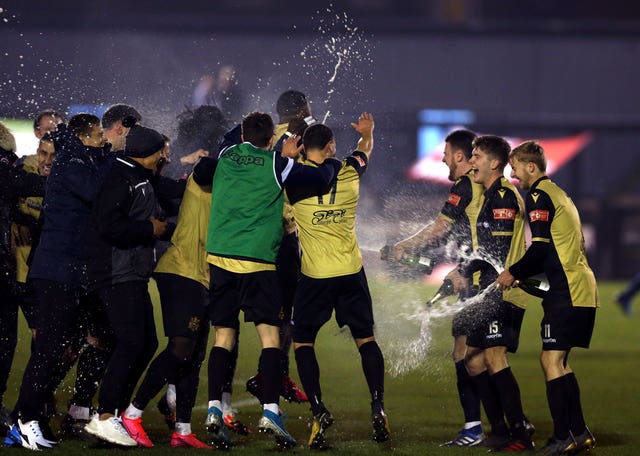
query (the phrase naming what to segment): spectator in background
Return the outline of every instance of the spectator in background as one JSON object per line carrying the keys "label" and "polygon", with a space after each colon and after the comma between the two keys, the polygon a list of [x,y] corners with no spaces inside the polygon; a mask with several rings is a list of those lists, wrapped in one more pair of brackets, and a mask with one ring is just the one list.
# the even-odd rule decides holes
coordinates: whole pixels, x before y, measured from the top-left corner
{"label": "spectator in background", "polygon": [[202,105],[206,105],[215,104],[215,99],[210,95],[215,91],[216,81],[214,75],[210,74],[205,74],[201,76],[199,81],[194,89],[192,96],[192,101],[191,103],[193,107],[197,107]]}
{"label": "spectator in background", "polygon": [[218,107],[226,117],[234,122],[238,122],[243,111],[243,97],[236,76],[236,69],[231,65],[224,65],[218,71],[216,75],[210,74],[204,74],[200,79],[194,90],[192,98],[192,104],[193,108],[204,105],[214,105]]}
{"label": "spectator in background", "polygon": [[624,290],[617,296],[616,300],[618,304],[621,308],[624,314],[628,316],[632,314],[632,307],[631,307],[633,298],[640,290],[640,272],[631,279]]}
{"label": "spectator in background", "polygon": [[227,118],[232,119],[239,119],[242,114],[243,106],[243,99],[237,78],[236,68],[231,65],[223,65],[218,72],[218,105]]}

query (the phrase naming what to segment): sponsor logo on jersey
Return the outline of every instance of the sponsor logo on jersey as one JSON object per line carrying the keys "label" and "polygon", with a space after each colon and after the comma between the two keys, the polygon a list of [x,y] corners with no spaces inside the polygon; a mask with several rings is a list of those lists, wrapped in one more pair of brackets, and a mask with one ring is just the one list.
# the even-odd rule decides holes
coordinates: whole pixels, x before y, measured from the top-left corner
{"label": "sponsor logo on jersey", "polygon": [[249,165],[264,166],[264,158],[259,156],[255,156],[249,155],[243,156],[237,153],[232,151],[226,156],[240,165]]}
{"label": "sponsor logo on jersey", "polygon": [[516,215],[516,211],[514,209],[510,208],[496,208],[494,209],[493,210],[493,215],[495,220],[515,220]]}
{"label": "sponsor logo on jersey", "polygon": [[346,209],[338,209],[336,210],[321,210],[314,212],[312,222],[313,225],[325,225],[333,223],[341,223],[343,218],[346,213]]}
{"label": "sponsor logo on jersey", "polygon": [[461,198],[459,195],[452,193],[451,193],[448,198],[447,202],[452,205],[454,206],[458,206],[459,202],[460,202]]}
{"label": "sponsor logo on jersey", "polygon": [[549,220],[549,211],[547,210],[534,210],[530,212],[529,211],[529,216],[530,222],[536,222],[541,221],[548,222]]}
{"label": "sponsor logo on jersey", "polygon": [[358,163],[361,168],[363,168],[366,166],[366,162],[365,161],[361,156],[357,155],[353,155],[353,156]]}
{"label": "sponsor logo on jersey", "polygon": [[506,193],[506,190],[501,188],[501,189],[498,190],[498,192],[501,198],[505,198],[504,197]]}
{"label": "sponsor logo on jersey", "polygon": [[539,199],[540,194],[536,191],[536,192],[531,193],[531,196],[535,204],[536,202],[537,204],[538,197]]}

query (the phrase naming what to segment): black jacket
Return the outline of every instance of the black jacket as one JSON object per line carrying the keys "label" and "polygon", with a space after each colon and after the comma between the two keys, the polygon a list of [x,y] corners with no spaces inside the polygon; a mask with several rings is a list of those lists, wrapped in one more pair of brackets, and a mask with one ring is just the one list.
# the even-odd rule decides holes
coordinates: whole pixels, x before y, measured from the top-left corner
{"label": "black jacket", "polygon": [[91,258],[89,262],[89,289],[92,290],[119,283],[134,281],[147,281],[151,275],[154,263],[154,252],[155,239],[153,235],[153,226],[149,217],[159,217],[159,208],[155,192],[151,181],[153,177],[151,171],[146,169],[136,162],[126,157],[117,157],[96,199],[92,219],[92,231],[89,244]]}

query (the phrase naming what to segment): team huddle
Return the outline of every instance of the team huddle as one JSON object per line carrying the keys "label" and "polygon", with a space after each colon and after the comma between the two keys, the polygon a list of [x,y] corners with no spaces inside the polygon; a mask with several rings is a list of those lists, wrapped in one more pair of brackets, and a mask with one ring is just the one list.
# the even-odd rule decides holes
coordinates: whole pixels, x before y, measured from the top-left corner
{"label": "team huddle", "polygon": [[[22,378],[19,398],[10,414],[3,405],[4,444],[36,450],[51,448],[59,442],[49,426],[55,390],[75,362],[78,366],[74,394],[60,428],[65,437],[95,437],[112,445],[154,447],[142,424],[143,412],[157,394],[168,388],[157,406],[171,430],[171,447],[230,449],[229,431],[244,435],[251,431],[233,413],[231,397],[239,344],[240,314],[255,326],[262,347],[255,376],[247,380],[247,390],[263,404],[257,430],[273,436],[279,449],[293,448],[298,444],[284,425],[279,399],[309,403],[313,420],[307,446],[313,449],[327,448],[326,435],[335,419],[323,401],[315,337],[334,312],[338,325],[348,327],[358,349],[371,399],[371,435],[378,444],[389,440],[391,431],[384,407],[384,358],[374,334],[373,305],[356,236],[356,215],[360,181],[373,151],[374,118],[365,111],[350,125],[361,136],[350,156],[338,161],[333,131],[313,118],[305,95],[290,89],[277,100],[278,125],[267,113],[253,112],[231,129],[217,108],[205,105],[189,113],[188,152],[171,161],[169,137],[144,125],[135,107],[114,104],[100,117],[78,113],[65,124],[53,110],[40,114],[33,125],[40,139],[37,157],[18,162],[10,131],[0,124],[0,174],[2,186],[2,290],[3,295],[0,396],[4,394],[16,343],[18,306],[22,308],[33,334],[32,353]],[[543,301],[542,362],[555,432],[540,451],[549,456],[590,449],[596,443],[582,416],[578,383],[567,361],[572,347],[589,347],[598,301],[595,279],[586,261],[579,217],[571,199],[547,177],[544,150],[533,141],[512,149],[503,138],[458,130],[446,137],[444,155],[454,186],[438,218],[414,235],[391,246],[389,256],[395,261],[455,238],[460,250],[476,252],[475,261],[462,260],[448,275],[457,294],[471,302],[453,318],[454,354],[458,390],[465,419],[463,430],[444,446],[487,446],[493,451],[532,451],[534,427],[524,414],[517,381],[507,362],[507,352],[516,352],[527,298],[518,281],[545,272],[551,285]],[[210,326],[215,330],[208,360],[207,444],[191,428],[201,366],[205,359]],[[148,283],[152,276],[157,284],[167,345],[154,359],[158,343]],[[508,162],[522,190],[529,190],[525,202],[503,173]],[[289,376],[289,353],[292,343],[302,391]],[[532,246],[525,248],[525,216],[532,230]],[[481,403],[492,428],[485,435],[481,422]],[[90,412],[97,393],[97,408]]]}

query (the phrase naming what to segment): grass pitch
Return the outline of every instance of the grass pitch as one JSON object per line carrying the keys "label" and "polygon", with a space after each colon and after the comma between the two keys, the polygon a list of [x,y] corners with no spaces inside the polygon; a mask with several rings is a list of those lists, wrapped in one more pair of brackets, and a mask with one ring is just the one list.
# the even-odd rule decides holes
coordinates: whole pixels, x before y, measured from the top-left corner
{"label": "grass pitch", "polygon": [[[436,287],[410,282],[394,282],[369,275],[378,326],[378,338],[389,367],[406,372],[399,375],[387,375],[385,401],[393,435],[389,442],[379,445],[372,441],[369,411],[369,397],[357,350],[351,339],[332,322],[321,331],[318,340],[317,353],[320,366],[324,400],[337,420],[326,436],[333,449],[328,452],[343,455],[369,455],[379,453],[392,453],[398,455],[427,455],[486,454],[483,448],[460,449],[440,448],[439,444],[453,437],[461,426],[463,419],[457,397],[454,368],[450,358],[450,318],[432,321],[428,329],[431,341],[428,347],[419,341],[420,324],[406,316],[434,292]],[[637,429],[640,422],[640,386],[638,318],[624,317],[612,298],[623,283],[599,283],[602,306],[598,313],[590,350],[577,349],[571,356],[570,362],[580,381],[585,418],[597,440],[593,455],[636,455],[640,450],[640,434]],[[525,412],[538,429],[534,438],[538,447],[543,445],[553,430],[547,406],[544,382],[538,359],[540,347],[539,326],[542,313],[537,299],[526,312],[518,353],[510,357],[510,363],[520,385]],[[64,441],[51,453],[68,455],[105,454],[172,454],[195,450],[171,449],[169,445],[170,433],[156,410],[154,400],[144,414],[145,427],[155,444],[154,449],[97,449],[84,442]],[[244,381],[255,373],[259,351],[257,337],[252,327],[244,326],[242,332],[234,398],[240,420],[254,429],[261,412],[259,406],[244,390]],[[310,414],[307,405],[282,403],[288,430],[300,442],[294,453],[306,453]],[[5,401],[10,407],[14,404],[29,350],[29,338],[25,322],[21,320],[20,339]],[[254,432],[248,437],[232,436],[235,452],[250,455],[276,452],[272,439]],[[206,413],[206,364],[202,371],[197,404],[193,414],[193,430],[204,440],[207,436],[203,423]],[[63,409],[70,395],[74,377],[73,371],[57,392],[59,408]],[[165,343],[158,307],[157,318],[161,350]],[[9,455],[28,450],[0,448],[0,453]],[[292,376],[298,379],[294,361],[291,355]],[[155,287],[151,287],[154,302],[158,303]],[[60,419],[51,422],[56,430]]]}

